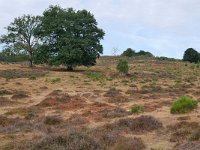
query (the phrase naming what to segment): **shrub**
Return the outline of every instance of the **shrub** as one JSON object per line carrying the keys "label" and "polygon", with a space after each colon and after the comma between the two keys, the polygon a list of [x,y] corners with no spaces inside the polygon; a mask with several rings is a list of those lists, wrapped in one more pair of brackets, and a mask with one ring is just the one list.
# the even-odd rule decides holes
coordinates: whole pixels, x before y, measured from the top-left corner
{"label": "shrub", "polygon": [[144,112],[144,107],[139,105],[133,105],[131,109],[131,112],[134,113],[140,113]]}
{"label": "shrub", "polygon": [[184,96],[180,98],[172,104],[171,109],[171,113],[186,113],[192,110],[197,107],[198,103],[198,102],[194,100],[190,97],[186,96]]}
{"label": "shrub", "polygon": [[63,134],[51,135],[53,136],[48,136],[42,140],[38,143],[37,143],[33,146],[33,150],[39,150],[37,149],[44,150],[81,150],[98,150],[102,149],[98,142],[92,137],[82,132],[78,131],[71,131],[61,135]]}
{"label": "shrub", "polygon": [[110,131],[117,131],[121,132],[124,131],[128,131],[132,132],[136,134],[142,134],[140,133],[150,132],[158,129],[163,127],[162,123],[158,120],[155,118],[151,116],[141,116],[137,118],[131,118],[121,119],[116,122],[115,122],[111,124],[107,124],[103,127],[106,129]]}
{"label": "shrub", "polygon": [[129,69],[128,62],[127,60],[120,59],[117,65],[117,68],[116,69],[121,73],[126,73],[124,74],[128,73]]}

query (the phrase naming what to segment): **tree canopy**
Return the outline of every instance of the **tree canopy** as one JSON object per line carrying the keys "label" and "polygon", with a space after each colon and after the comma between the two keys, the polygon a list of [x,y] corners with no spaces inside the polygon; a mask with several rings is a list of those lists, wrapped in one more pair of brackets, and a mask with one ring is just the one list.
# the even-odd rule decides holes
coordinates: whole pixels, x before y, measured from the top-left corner
{"label": "tree canopy", "polygon": [[122,55],[123,56],[125,56],[130,57],[135,56],[136,53],[135,50],[134,50],[130,48],[129,48],[123,52]]}
{"label": "tree canopy", "polygon": [[121,55],[122,56],[130,57],[137,56],[143,56],[154,57],[154,55],[149,52],[148,52],[141,50],[138,52],[134,52],[136,51],[130,48],[128,48],[128,49],[124,51]]}
{"label": "tree canopy", "polygon": [[15,20],[7,27],[6,28],[7,30],[7,34],[1,36],[0,41],[1,43],[5,43],[7,47],[8,47],[15,50],[25,50],[29,55],[30,67],[32,67],[32,62],[33,52],[38,44],[38,37],[37,39],[34,35],[34,32],[40,21],[39,17],[35,16],[28,15],[24,15],[24,16],[13,19]]}
{"label": "tree canopy", "polygon": [[42,42],[41,46],[38,50],[35,57],[35,63],[46,63],[52,65],[62,65],[67,66],[70,71],[75,66],[83,65],[86,66],[91,66],[96,64],[96,60],[103,52],[103,48],[101,44],[100,45],[100,40],[103,39],[104,35],[105,34],[103,30],[97,27],[97,21],[91,13],[86,10],[81,10],[77,11],[71,8],[67,9],[64,9],[58,6],[51,6],[46,10],[45,10],[41,19],[41,23],[38,27],[36,33]]}
{"label": "tree canopy", "polygon": [[198,63],[196,62],[200,61],[200,56],[199,58],[200,55],[196,50],[192,48],[188,48],[185,52],[183,57],[183,61],[188,61],[192,63]]}

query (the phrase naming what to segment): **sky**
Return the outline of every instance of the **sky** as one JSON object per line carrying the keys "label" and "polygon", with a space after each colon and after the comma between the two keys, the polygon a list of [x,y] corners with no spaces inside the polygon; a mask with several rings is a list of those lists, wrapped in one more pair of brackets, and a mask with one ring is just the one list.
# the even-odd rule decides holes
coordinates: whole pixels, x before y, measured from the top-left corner
{"label": "sky", "polygon": [[[104,55],[112,55],[114,49],[117,50],[117,54],[121,54],[126,48],[131,48],[137,51],[142,50],[148,51],[152,53],[156,56],[163,56],[175,58],[182,58],[185,50],[191,47],[199,51],[200,47],[200,0],[0,0],[0,35],[7,33],[4,27],[8,26],[13,20],[16,17],[22,16],[23,14],[42,15],[42,12],[50,6],[48,5],[59,5],[64,8],[72,7],[77,10],[85,9],[91,12],[95,17],[98,23],[98,27],[102,28],[106,34],[104,38],[101,42],[104,48]],[[4,47],[0,44],[0,50]]]}

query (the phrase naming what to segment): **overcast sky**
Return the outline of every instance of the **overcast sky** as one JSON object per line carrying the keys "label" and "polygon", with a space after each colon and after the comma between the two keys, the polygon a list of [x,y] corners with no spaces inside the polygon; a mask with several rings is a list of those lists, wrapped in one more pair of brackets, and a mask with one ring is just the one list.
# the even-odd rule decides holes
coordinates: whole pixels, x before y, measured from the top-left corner
{"label": "overcast sky", "polygon": [[[41,15],[44,10],[50,5],[59,5],[64,8],[72,7],[76,9],[87,9],[93,13],[99,25],[106,33],[105,37],[102,43],[104,47],[104,55],[108,55],[112,54],[112,49],[117,47],[119,54],[129,47],[138,51],[143,50],[149,51],[157,56],[164,56],[178,58],[182,58],[184,52],[187,48],[192,47],[199,51],[200,49],[200,0],[0,0],[0,35],[6,33],[5,27],[15,18],[24,14]],[[0,49],[2,49],[1,45]]]}

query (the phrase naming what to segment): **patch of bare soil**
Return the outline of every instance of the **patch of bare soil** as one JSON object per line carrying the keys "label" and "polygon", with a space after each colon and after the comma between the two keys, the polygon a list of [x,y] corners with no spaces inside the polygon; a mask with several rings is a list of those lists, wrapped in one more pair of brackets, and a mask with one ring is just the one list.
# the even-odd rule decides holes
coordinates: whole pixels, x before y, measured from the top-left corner
{"label": "patch of bare soil", "polygon": [[144,111],[147,112],[152,112],[158,109],[163,107],[164,106],[171,106],[169,105],[173,102],[166,100],[162,101],[164,100],[159,100],[161,101],[157,101],[149,102],[144,104]]}

